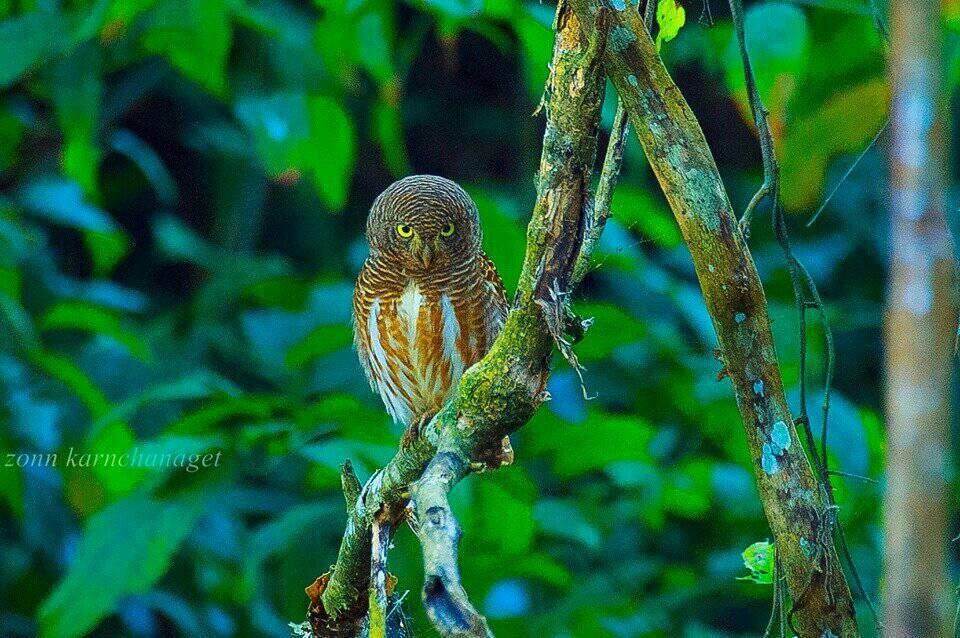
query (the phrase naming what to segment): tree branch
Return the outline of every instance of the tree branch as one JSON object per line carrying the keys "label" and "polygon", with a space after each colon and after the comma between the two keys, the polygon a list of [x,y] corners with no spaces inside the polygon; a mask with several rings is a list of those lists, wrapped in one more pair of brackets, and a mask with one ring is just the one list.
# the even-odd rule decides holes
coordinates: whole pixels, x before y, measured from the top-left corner
{"label": "tree branch", "polygon": [[[605,43],[606,11],[591,20],[590,38],[584,35],[577,17],[563,1],[556,13],[554,54],[545,97],[547,120],[537,184],[537,200],[527,232],[527,248],[516,299],[503,328],[487,356],[464,373],[454,397],[422,430],[420,436],[371,477],[348,509],[348,519],[335,566],[307,590],[311,598],[309,614],[312,631],[318,636],[354,636],[360,631],[369,602],[365,592],[370,587],[371,524],[375,519],[396,524],[401,518],[410,495],[407,488],[418,479],[434,458],[438,449],[463,461],[467,467],[453,473],[447,489],[479,462],[496,465],[502,459],[501,439],[525,424],[544,399],[549,357],[555,342],[562,342],[564,325],[556,326],[547,317],[573,317],[568,306],[569,296],[583,274],[575,271],[578,260],[588,260],[595,241],[587,241],[592,212],[590,182],[597,153],[597,137],[604,84],[601,58]],[[421,502],[425,495],[436,494],[428,482],[419,484]]]}
{"label": "tree branch", "polygon": [[[771,332],[764,291],[699,123],[662,63],[636,9],[628,3],[623,11],[610,11],[613,22],[604,64],[672,209],[689,248],[744,423],[760,494],[775,541],[788,590],[794,601],[794,621],[801,638],[818,638],[831,632],[841,638],[858,636],[851,596],[830,538],[834,511],[825,507],[824,494],[804,452],[786,401]],[[600,0],[570,0],[585,26],[603,9]]]}
{"label": "tree branch", "polygon": [[448,502],[447,495],[453,487],[469,470],[469,461],[454,453],[440,452],[433,459],[424,474],[411,488],[410,514],[408,521],[422,544],[425,580],[422,596],[427,614],[434,626],[443,638],[493,638],[485,619],[470,603],[461,582],[457,557],[461,530]]}

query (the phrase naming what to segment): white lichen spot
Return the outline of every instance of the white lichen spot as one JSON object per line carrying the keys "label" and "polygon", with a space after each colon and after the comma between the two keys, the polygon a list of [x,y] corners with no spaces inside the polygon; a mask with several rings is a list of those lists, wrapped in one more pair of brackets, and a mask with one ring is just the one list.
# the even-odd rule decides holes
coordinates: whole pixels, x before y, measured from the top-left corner
{"label": "white lichen spot", "polygon": [[775,423],[771,432],[771,444],[776,453],[780,454],[790,448],[792,440],[788,429],[784,421],[780,420]]}
{"label": "white lichen spot", "polygon": [[762,397],[764,396],[764,385],[763,381],[758,379],[754,382],[753,387],[754,392],[757,396]]}
{"label": "white lichen spot", "polygon": [[631,74],[627,76],[627,80],[630,85],[634,87],[638,87],[638,81],[635,75]]}
{"label": "white lichen spot", "polygon": [[636,40],[636,36],[631,29],[623,26],[617,26],[610,31],[609,42],[612,51],[616,53],[620,53],[624,51]]}
{"label": "white lichen spot", "polygon": [[708,267],[709,272],[714,273],[716,270],[716,268],[714,264],[709,264]]}
{"label": "white lichen spot", "polygon": [[744,322],[746,320],[747,316],[745,313],[741,312],[737,312],[734,316],[735,322],[739,324]]}
{"label": "white lichen spot", "polygon": [[780,469],[780,465],[773,451],[773,449],[770,443],[764,443],[763,448],[761,462],[763,470],[769,475],[775,475]]}

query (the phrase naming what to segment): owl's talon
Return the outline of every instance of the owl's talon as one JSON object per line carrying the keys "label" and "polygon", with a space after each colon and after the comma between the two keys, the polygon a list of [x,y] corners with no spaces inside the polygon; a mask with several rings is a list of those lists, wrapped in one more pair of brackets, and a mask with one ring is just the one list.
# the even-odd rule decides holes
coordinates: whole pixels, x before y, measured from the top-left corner
{"label": "owl's talon", "polygon": [[415,440],[419,437],[421,426],[421,421],[415,421],[408,426],[405,430],[400,441],[400,448],[405,450],[411,447]]}
{"label": "owl's talon", "polygon": [[433,415],[431,413],[420,417],[411,422],[405,430],[400,442],[401,449],[407,449],[415,442],[422,432],[426,424],[432,419]]}

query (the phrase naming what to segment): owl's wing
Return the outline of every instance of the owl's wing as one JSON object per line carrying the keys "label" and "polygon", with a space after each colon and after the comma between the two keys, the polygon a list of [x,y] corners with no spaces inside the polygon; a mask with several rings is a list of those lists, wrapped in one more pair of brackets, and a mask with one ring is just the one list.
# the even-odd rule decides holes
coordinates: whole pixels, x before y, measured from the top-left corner
{"label": "owl's wing", "polygon": [[509,309],[504,285],[494,263],[482,250],[480,255],[484,285],[488,293],[487,298],[488,307],[486,312],[488,337],[488,347],[499,333],[503,326]]}
{"label": "owl's wing", "polygon": [[387,411],[397,423],[411,424],[413,417],[413,393],[410,380],[416,378],[410,358],[403,355],[403,349],[410,346],[395,332],[402,327],[396,320],[396,304],[389,301],[386,294],[390,273],[368,259],[361,270],[354,293],[353,305],[354,339],[360,360],[372,390],[380,395]]}
{"label": "owl's wing", "polygon": [[[371,312],[376,312],[375,303],[377,295],[371,276],[371,265],[368,259],[359,273],[353,296],[353,320],[354,342],[362,367],[373,392],[379,392],[378,383],[372,367],[370,336],[367,327],[371,318]],[[377,321],[375,315],[372,320]]]}

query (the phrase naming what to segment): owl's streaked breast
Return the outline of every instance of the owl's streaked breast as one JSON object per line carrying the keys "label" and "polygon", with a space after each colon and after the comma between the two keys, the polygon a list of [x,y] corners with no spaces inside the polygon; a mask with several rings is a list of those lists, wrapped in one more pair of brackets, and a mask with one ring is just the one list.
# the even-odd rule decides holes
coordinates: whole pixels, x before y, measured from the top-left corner
{"label": "owl's streaked breast", "polygon": [[426,414],[437,412],[449,398],[453,389],[465,370],[484,355],[502,324],[506,306],[500,291],[481,278],[473,279],[472,285],[439,287],[421,284],[412,280],[403,281],[378,273],[375,265],[368,265],[361,274],[355,299],[355,326],[358,351],[371,385],[381,396],[388,411],[395,421],[407,424]]}

